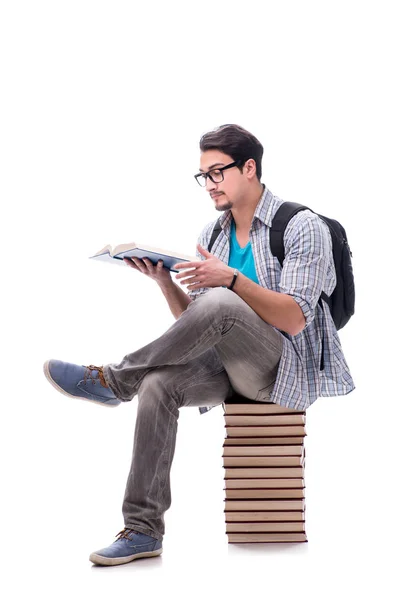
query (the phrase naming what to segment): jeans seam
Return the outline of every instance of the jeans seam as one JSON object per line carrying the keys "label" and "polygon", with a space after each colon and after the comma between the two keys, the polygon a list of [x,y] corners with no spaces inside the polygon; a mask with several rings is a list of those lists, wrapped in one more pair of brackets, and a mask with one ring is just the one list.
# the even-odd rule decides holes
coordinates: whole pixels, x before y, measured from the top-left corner
{"label": "jeans seam", "polygon": [[171,444],[168,443],[171,433],[173,427],[173,423],[171,427],[171,419],[172,415],[169,412],[169,418],[167,427],[166,442],[164,446],[163,453],[164,455],[164,449],[169,447],[169,450],[166,462],[165,469],[162,462],[162,467],[164,476],[161,484],[159,488],[159,494],[157,500],[160,504],[165,503],[165,491],[167,488],[167,482],[168,476],[167,472],[168,470],[168,466],[172,466],[172,460],[170,455],[172,450]]}
{"label": "jeans seam", "polygon": [[[222,321],[231,321],[232,323],[231,329],[233,325],[237,323],[241,325],[241,329],[246,329],[246,331],[251,331],[254,337],[258,339],[256,330],[251,327],[248,323],[239,317],[225,317]],[[200,344],[211,335],[208,329],[204,333],[204,335],[197,339],[196,342],[190,349],[181,359],[180,361],[174,364],[178,365],[183,363]],[[277,352],[282,353],[282,347],[278,349],[273,342],[269,341],[269,347],[271,347]],[[215,333],[220,333],[222,338],[224,336],[219,329],[216,329],[211,323],[211,327]],[[217,342],[212,346],[214,346],[219,342]],[[264,345],[263,341],[260,342]],[[268,350],[267,346],[264,347]]]}
{"label": "jeans seam", "polygon": [[179,394],[183,391],[192,387],[198,384],[201,379],[204,375],[210,378],[215,376],[225,371],[223,367],[220,370],[211,372],[204,368],[203,368],[188,379],[180,386],[176,389],[176,393]]}
{"label": "jeans seam", "polygon": [[[226,320],[231,320],[242,325],[242,329],[246,329],[246,331],[248,331],[252,332],[253,336],[259,340],[267,350],[268,348],[264,343],[263,339],[258,336],[257,335],[257,331],[253,328],[247,322],[240,318],[236,317],[227,317]],[[277,348],[275,344],[270,340],[267,342],[269,343],[269,347],[271,347],[277,352],[282,353],[283,347],[283,343],[282,341],[282,346],[281,348]]]}
{"label": "jeans seam", "polygon": [[[184,391],[185,391],[194,387],[199,384],[199,381],[195,381],[190,385],[185,385]],[[223,369],[219,371],[208,375],[210,378],[215,376],[225,371],[225,369]],[[193,381],[193,378],[192,379]]]}
{"label": "jeans seam", "polygon": [[[197,348],[199,344],[203,343],[206,339],[212,335],[213,334],[208,331],[210,330],[206,330],[202,336],[201,335],[196,341],[195,345],[191,347],[189,351],[183,356],[179,362],[175,363],[176,365],[185,364],[183,361],[190,357],[191,353]],[[215,329],[212,324],[211,326],[213,330],[213,333],[222,333],[217,329]]]}

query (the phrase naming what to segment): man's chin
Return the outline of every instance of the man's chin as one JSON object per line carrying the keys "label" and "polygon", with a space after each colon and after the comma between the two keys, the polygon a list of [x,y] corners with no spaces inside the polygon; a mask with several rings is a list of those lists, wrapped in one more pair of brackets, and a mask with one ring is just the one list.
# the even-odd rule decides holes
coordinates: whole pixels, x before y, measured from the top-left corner
{"label": "man's chin", "polygon": [[230,201],[225,201],[227,202],[220,202],[222,203],[216,202],[215,205],[215,209],[218,211],[225,211],[231,209],[233,205]]}

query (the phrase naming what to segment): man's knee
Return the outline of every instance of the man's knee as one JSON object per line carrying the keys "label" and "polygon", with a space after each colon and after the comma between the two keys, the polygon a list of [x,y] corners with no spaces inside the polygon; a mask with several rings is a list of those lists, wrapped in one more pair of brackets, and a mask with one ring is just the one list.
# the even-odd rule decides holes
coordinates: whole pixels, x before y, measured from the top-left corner
{"label": "man's knee", "polygon": [[215,312],[219,315],[224,314],[229,311],[244,308],[249,306],[234,292],[226,288],[220,287],[212,288],[207,292],[199,297],[195,302],[198,302],[208,312]]}

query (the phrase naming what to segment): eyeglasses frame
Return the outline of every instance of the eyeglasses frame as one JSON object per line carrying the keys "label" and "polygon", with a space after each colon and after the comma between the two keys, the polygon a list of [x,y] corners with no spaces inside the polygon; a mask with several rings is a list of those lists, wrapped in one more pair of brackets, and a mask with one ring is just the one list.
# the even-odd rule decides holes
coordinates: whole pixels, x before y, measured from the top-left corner
{"label": "eyeglasses frame", "polygon": [[[204,173],[200,172],[195,175],[194,176],[197,182],[200,186],[201,187],[206,187],[207,183],[207,176],[214,184],[220,183],[224,180],[224,176],[222,172],[222,180],[217,182],[213,180],[212,176],[210,174],[212,171],[217,170],[221,172],[225,171],[224,170],[238,166],[242,163],[246,162],[242,159],[239,159],[229,164],[222,167],[218,167],[210,170],[210,171]],[[198,178],[201,176],[205,176],[205,185],[202,185]]]}

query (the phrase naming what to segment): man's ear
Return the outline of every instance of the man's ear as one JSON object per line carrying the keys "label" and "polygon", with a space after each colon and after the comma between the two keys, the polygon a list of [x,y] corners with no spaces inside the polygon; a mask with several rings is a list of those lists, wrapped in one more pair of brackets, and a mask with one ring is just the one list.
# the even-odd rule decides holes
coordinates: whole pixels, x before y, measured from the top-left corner
{"label": "man's ear", "polygon": [[250,177],[251,178],[255,176],[256,174],[256,163],[254,159],[248,159],[246,162],[244,167],[246,175]]}

